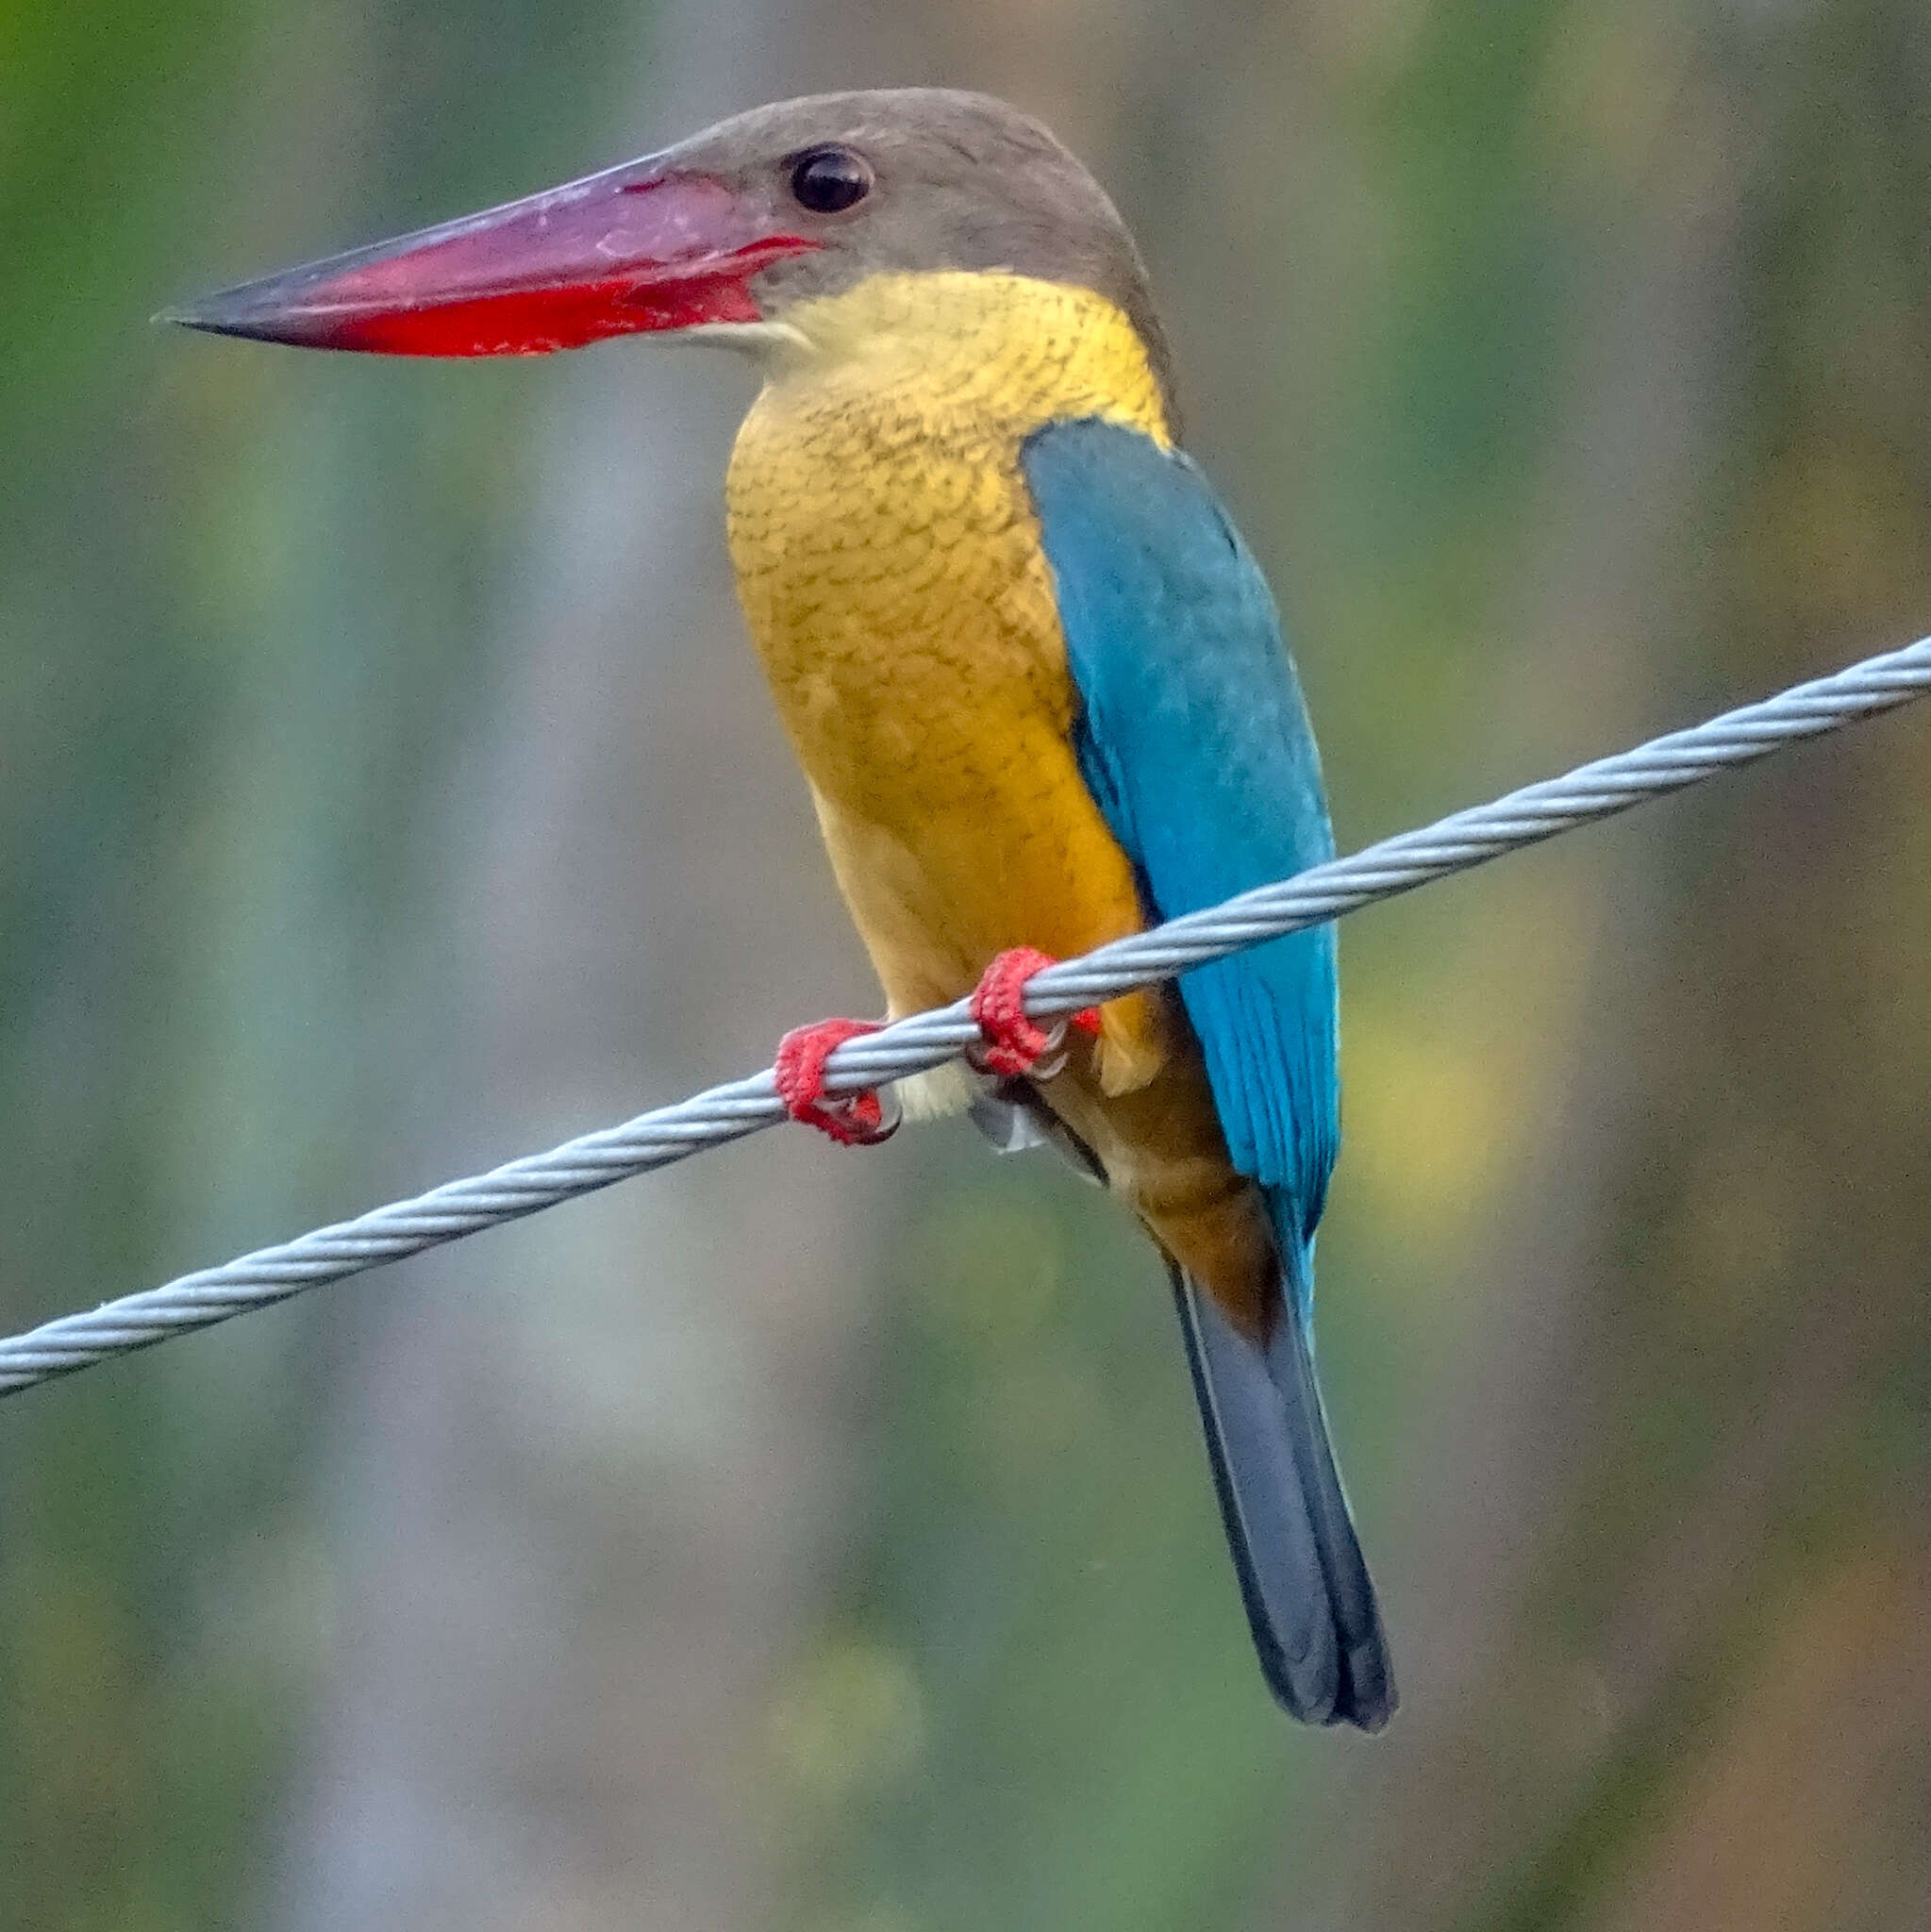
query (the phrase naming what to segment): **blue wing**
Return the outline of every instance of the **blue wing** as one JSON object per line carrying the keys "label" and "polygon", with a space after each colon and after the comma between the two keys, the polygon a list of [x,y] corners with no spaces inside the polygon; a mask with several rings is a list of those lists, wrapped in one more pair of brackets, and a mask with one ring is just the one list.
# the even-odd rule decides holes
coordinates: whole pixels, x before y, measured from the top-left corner
{"label": "blue wing", "polygon": [[[1128,428],[1094,420],[1057,424],[1033,434],[1023,450],[1082,710],[1076,725],[1079,766],[1099,808],[1136,868],[1150,910],[1177,916],[1331,858],[1332,841],[1311,726],[1265,581],[1206,481],[1189,460]],[[1293,935],[1189,973],[1179,981],[1234,1163],[1265,1187],[1293,1314],[1261,1342],[1239,1331],[1195,1281],[1175,1270],[1175,1289],[1221,1509],[1262,1670],[1282,1706],[1302,1719],[1379,1729],[1396,1704],[1385,1634],[1327,1437],[1309,1346],[1311,1241],[1338,1146],[1336,972],[1332,927]]]}
{"label": "blue wing", "polygon": [[[1172,918],[1329,858],[1334,849],[1315,743],[1298,680],[1265,579],[1204,476],[1187,458],[1124,425],[1089,419],[1050,425],[1028,439],[1022,456],[1055,579],[1073,677],[1083,705],[1076,745],[1083,774],[1109,826],[1137,868],[1152,911]],[[1320,1215],[1338,1146],[1337,1000],[1333,928],[1322,926],[1189,972],[1178,984],[1202,1047],[1234,1164],[1267,1187],[1302,1297],[1312,1280],[1305,1251]]]}

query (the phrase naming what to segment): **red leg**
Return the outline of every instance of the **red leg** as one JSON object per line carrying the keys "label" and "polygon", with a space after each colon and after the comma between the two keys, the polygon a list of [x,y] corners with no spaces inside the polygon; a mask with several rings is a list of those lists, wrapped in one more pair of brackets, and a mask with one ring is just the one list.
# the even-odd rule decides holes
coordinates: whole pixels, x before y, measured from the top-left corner
{"label": "red leg", "polygon": [[[1035,974],[1057,962],[1051,956],[1028,946],[1000,952],[987,968],[971,998],[971,1012],[985,1037],[986,1044],[971,1057],[982,1070],[1007,1078],[1037,1072],[1041,1058],[1056,1052],[1063,1042],[1067,1024],[1063,1021],[1049,1030],[1039,1026],[1024,1010],[1024,987]],[[1072,1024],[1090,1034],[1099,1035],[1101,1024],[1097,1008],[1086,1008],[1070,1016]]]}
{"label": "red leg", "polygon": [[842,1145],[874,1145],[891,1137],[899,1124],[895,1111],[890,1118],[880,1095],[874,1090],[828,1100],[824,1093],[824,1064],[832,1052],[847,1041],[882,1030],[879,1023],[830,1018],[786,1033],[775,1055],[775,1078],[778,1094],[792,1118],[817,1128]]}

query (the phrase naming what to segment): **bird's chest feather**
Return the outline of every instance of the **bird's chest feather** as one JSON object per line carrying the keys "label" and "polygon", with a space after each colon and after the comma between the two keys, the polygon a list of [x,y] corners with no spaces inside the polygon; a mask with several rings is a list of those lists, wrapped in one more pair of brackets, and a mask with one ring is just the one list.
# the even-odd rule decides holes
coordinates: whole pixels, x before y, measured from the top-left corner
{"label": "bird's chest feather", "polygon": [[1119,311],[1090,292],[1007,275],[879,276],[799,316],[820,353],[770,384],[747,418],[733,456],[727,490],[731,548],[747,617],[787,727],[818,791],[847,809],[891,818],[975,802],[1044,732],[1065,738],[1076,708],[1049,573],[1019,461],[1024,438],[1046,421],[1104,412],[1160,433],[1158,401],[1140,344]]}
{"label": "bird's chest feather", "polygon": [[754,413],[733,459],[729,531],[746,615],[785,724],[813,784],[845,809],[889,820],[973,803],[1039,731],[1064,737],[1075,707],[1048,572],[1018,470],[1016,442],[994,423],[921,422],[914,407],[892,409],[890,398],[836,398],[824,408]]}
{"label": "bird's chest feather", "polygon": [[1077,708],[1049,569],[1019,460],[1025,437],[1042,423],[1102,413],[1164,436],[1157,391],[1137,339],[1115,308],[1084,291],[995,276],[880,277],[802,320],[831,346],[817,358],[770,383],[745,420],[726,486],[730,543],[741,600],[785,725],[812,785],[841,884],[895,1003],[957,995],[995,947],[1023,941],[1066,952],[1138,923],[1132,874],[1080,778],[1071,741]]}

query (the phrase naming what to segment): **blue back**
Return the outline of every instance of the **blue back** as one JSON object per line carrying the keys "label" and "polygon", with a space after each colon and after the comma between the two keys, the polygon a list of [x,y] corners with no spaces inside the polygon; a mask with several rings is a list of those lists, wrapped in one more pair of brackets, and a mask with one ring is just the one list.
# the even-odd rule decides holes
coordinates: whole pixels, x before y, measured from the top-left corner
{"label": "blue back", "polygon": [[[1136,867],[1151,912],[1175,917],[1329,858],[1334,848],[1312,729],[1267,584],[1205,477],[1189,459],[1131,428],[1095,419],[1049,425],[1027,439],[1022,456],[1055,579],[1073,677],[1083,706],[1075,735],[1081,772],[1108,824]],[[1178,986],[1204,1053],[1233,1163],[1267,1187],[1289,1266],[1303,1303],[1311,1291],[1310,1242],[1338,1148],[1337,996],[1333,927],[1290,935],[1184,974]]]}

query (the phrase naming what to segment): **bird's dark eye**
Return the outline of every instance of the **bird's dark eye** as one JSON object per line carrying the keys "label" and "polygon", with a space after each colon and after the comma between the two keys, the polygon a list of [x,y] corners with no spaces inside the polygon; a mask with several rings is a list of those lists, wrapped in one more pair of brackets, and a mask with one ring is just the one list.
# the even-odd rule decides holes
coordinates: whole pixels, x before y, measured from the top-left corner
{"label": "bird's dark eye", "polygon": [[869,193],[874,181],[872,168],[862,157],[847,148],[828,146],[808,151],[794,162],[791,176],[791,191],[800,205],[808,210],[824,215],[850,208]]}

